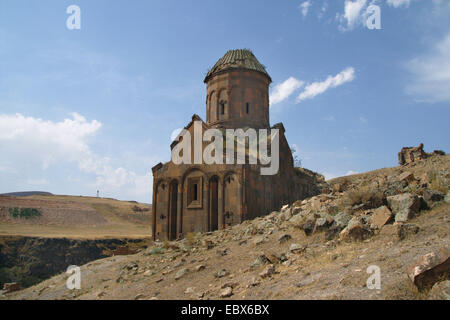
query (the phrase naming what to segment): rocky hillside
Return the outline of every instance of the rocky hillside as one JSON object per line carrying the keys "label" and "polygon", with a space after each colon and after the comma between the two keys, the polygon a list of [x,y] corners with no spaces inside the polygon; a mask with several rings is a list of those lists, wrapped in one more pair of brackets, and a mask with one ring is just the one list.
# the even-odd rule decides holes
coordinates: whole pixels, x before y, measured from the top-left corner
{"label": "rocky hillside", "polygon": [[[284,206],[281,210],[225,230],[202,234],[190,234],[181,241],[156,243],[134,255],[111,257],[91,262],[81,267],[82,279],[80,290],[69,291],[66,287],[67,274],[61,274],[25,290],[4,294],[4,299],[240,299],[449,299],[450,197],[449,190],[450,156],[435,155],[426,159],[400,167],[382,169],[362,174],[334,179],[324,184],[320,195]],[[380,282],[368,279],[378,270]]]}

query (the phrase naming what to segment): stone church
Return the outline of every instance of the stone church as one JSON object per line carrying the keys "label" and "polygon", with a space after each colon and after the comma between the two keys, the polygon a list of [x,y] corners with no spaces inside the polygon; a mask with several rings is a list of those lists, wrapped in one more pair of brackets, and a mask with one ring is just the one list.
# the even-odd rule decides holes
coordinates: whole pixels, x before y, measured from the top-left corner
{"label": "stone church", "polygon": [[[279,129],[279,169],[276,175],[260,175],[260,164],[176,164],[171,161],[153,166],[152,232],[154,240],[172,240],[184,237],[191,232],[207,232],[225,228],[279,209],[283,205],[318,193],[317,187],[310,178],[294,168],[293,157],[285,135],[285,130],[281,122],[270,127],[269,114],[269,86],[272,80],[265,68],[249,50],[230,50],[210,69],[204,80],[206,87],[206,123],[196,114],[184,129],[193,135],[194,121],[201,121],[201,129],[217,128],[221,130],[242,128],[267,129]],[[181,140],[180,136],[170,146],[172,150]]]}

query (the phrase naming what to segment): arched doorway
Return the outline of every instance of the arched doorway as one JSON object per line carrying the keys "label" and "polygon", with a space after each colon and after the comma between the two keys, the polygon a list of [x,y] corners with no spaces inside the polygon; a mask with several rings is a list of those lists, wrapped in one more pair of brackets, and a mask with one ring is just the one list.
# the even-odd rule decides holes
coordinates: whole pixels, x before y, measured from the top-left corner
{"label": "arched doorway", "polygon": [[218,184],[219,180],[217,176],[214,176],[210,179],[209,184],[209,230],[211,231],[218,230]]}
{"label": "arched doorway", "polygon": [[171,240],[175,240],[177,236],[177,214],[178,192],[178,185],[177,181],[172,181],[170,185],[170,191],[169,208],[168,239]]}

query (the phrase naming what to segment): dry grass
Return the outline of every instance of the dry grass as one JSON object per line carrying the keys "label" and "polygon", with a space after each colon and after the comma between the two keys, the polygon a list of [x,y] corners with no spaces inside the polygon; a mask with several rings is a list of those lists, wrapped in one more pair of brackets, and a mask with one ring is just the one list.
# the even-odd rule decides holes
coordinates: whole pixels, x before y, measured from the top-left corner
{"label": "dry grass", "polygon": [[363,204],[367,204],[367,209],[377,208],[381,206],[386,204],[386,198],[384,194],[380,189],[376,188],[371,188],[366,186],[361,188],[352,190],[347,192],[344,200],[344,204],[350,206],[358,205]]}
{"label": "dry grass", "polygon": [[[39,200],[45,208],[45,201],[51,202],[52,210],[60,203],[64,207],[73,205],[78,206],[82,205],[94,209],[96,213],[100,215],[109,222],[103,225],[63,225],[52,223],[43,224],[18,221],[6,221],[0,222],[0,235],[14,235],[44,237],[53,237],[57,238],[61,237],[83,239],[116,238],[145,238],[151,236],[151,211],[143,212],[135,212],[132,207],[136,206],[136,202],[121,201],[112,199],[89,197],[58,195],[36,195],[28,197],[18,198],[13,201],[18,201]],[[137,204],[141,207],[149,208],[152,205],[144,204]]]}

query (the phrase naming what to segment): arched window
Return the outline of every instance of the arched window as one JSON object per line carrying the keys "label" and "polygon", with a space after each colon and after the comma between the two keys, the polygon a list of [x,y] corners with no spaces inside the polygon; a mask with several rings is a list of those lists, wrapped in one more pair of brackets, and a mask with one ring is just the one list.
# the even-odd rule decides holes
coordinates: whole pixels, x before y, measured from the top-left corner
{"label": "arched window", "polygon": [[250,106],[248,102],[246,104],[246,114],[249,114],[249,106]]}
{"label": "arched window", "polygon": [[220,114],[223,115],[225,114],[225,110],[226,102],[222,101],[220,103]]}

